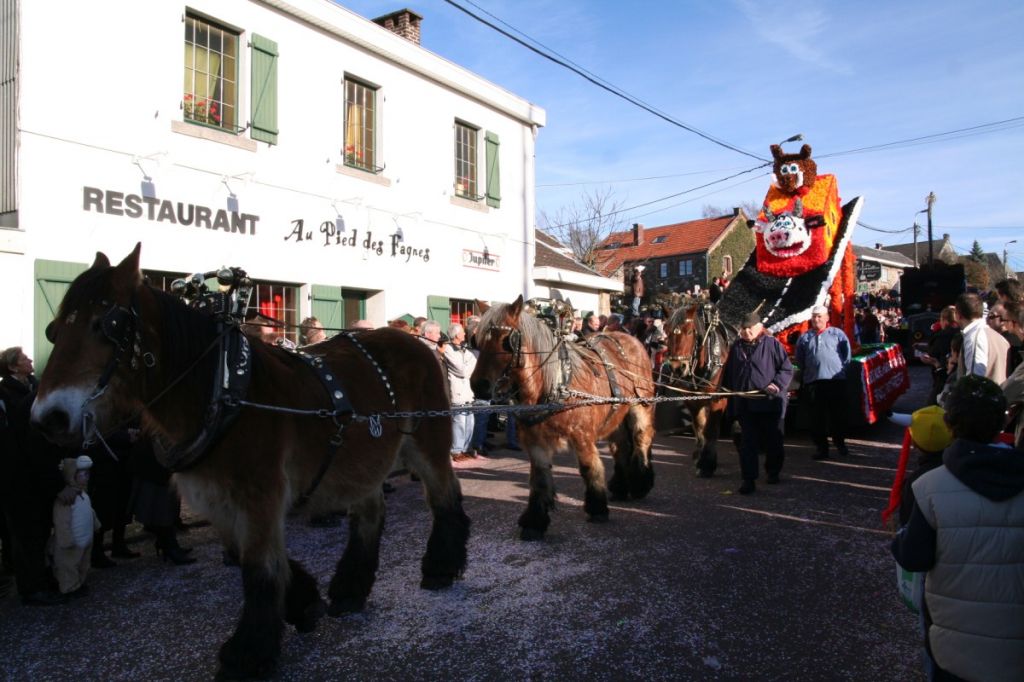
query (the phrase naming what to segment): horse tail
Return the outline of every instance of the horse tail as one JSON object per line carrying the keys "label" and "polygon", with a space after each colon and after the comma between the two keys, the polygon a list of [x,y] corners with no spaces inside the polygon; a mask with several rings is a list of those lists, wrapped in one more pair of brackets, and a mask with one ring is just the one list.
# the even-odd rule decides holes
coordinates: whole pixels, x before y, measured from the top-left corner
{"label": "horse tail", "polygon": [[652,446],[654,431],[652,406],[636,404],[630,407],[625,418],[609,441],[614,461],[614,475],[607,485],[613,499],[622,500],[629,499],[643,499],[653,487],[654,481]]}

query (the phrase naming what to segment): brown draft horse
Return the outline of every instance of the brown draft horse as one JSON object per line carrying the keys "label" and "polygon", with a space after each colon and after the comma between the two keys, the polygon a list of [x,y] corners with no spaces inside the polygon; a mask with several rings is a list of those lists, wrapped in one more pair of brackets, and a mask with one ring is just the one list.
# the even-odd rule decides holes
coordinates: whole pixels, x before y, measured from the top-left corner
{"label": "brown draft horse", "polygon": [[[190,506],[212,522],[241,563],[244,603],[236,631],[219,649],[220,678],[264,677],[275,670],[285,621],[300,631],[311,631],[325,610],[316,579],[285,552],[285,516],[298,498],[308,514],[349,507],[349,537],[328,588],[330,616],[362,609],[374,583],[384,518],[382,483],[399,455],[422,481],[434,523],[422,562],[422,588],[437,589],[449,586],[464,570],[469,527],[459,484],[450,464],[450,418],[384,418],[380,422],[285,413],[241,405],[233,422],[191,466],[177,472],[176,480]],[[213,316],[188,307],[178,298],[144,285],[139,268],[139,247],[114,268],[103,254],[72,283],[47,334],[55,345],[41,382],[31,417],[53,441],[70,446],[80,444],[91,433],[90,420],[102,433],[139,413],[164,465],[169,451],[204,431],[221,357],[208,351],[217,343],[218,328]],[[310,364],[320,362],[341,381],[355,416],[389,411],[448,410],[449,401],[437,359],[425,345],[409,335],[391,328],[335,337],[304,349],[312,359],[256,341],[250,342],[251,376],[245,401],[311,411],[330,411],[333,400]]]}
{"label": "brown draft horse", "polygon": [[[667,358],[671,367],[671,384],[683,390],[704,393],[715,393],[720,387],[723,367],[736,332],[719,320],[714,306],[695,300],[675,310],[665,325],[668,338]],[[727,398],[703,400],[687,401],[687,407],[692,417],[696,444],[694,455],[698,476],[710,479],[717,467],[717,442],[727,404]]]}
{"label": "brown draft horse", "polygon": [[[655,395],[649,354],[635,338],[620,332],[596,334],[581,343],[568,342],[535,316],[524,312],[522,295],[514,303],[497,305],[485,311],[475,336],[480,355],[471,382],[475,395],[526,405],[579,402],[573,392],[604,397],[612,396],[649,398]],[[650,451],[653,439],[653,404],[604,404],[517,416],[518,438],[530,458],[530,494],[527,508],[518,521],[522,540],[542,540],[550,522],[549,511],[556,501],[551,461],[556,451],[574,451],[585,486],[584,508],[590,521],[605,521],[608,517],[608,490],[614,499],[643,498],[653,486],[654,477]],[[606,437],[615,463],[614,474],[606,489],[604,467],[597,450],[597,441]]]}

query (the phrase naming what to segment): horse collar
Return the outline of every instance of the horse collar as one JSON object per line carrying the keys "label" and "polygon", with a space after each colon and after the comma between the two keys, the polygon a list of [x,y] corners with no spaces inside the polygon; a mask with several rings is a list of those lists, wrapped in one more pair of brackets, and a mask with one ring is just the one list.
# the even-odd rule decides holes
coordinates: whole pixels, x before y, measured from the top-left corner
{"label": "horse collar", "polygon": [[252,373],[252,355],[249,341],[236,324],[219,320],[217,329],[218,339],[217,359],[209,407],[204,412],[203,423],[195,437],[187,444],[177,444],[159,454],[160,461],[169,471],[178,472],[194,466],[225,433],[237,417],[241,409],[241,402],[247,395]]}

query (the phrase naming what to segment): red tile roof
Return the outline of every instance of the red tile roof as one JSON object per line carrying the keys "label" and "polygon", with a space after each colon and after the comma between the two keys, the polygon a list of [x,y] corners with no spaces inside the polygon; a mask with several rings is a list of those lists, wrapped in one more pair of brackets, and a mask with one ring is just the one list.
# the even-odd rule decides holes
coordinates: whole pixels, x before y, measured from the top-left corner
{"label": "red tile roof", "polygon": [[[617,270],[626,262],[642,262],[652,259],[707,251],[731,225],[738,216],[729,215],[719,217],[699,219],[675,224],[644,229],[643,244],[633,247],[634,240],[633,227],[626,231],[612,233],[600,243],[596,252],[597,268],[603,275],[608,276]],[[616,243],[622,244],[617,248],[603,248]],[[657,237],[665,237],[660,243],[654,243]],[[745,215],[739,217],[745,220]]]}

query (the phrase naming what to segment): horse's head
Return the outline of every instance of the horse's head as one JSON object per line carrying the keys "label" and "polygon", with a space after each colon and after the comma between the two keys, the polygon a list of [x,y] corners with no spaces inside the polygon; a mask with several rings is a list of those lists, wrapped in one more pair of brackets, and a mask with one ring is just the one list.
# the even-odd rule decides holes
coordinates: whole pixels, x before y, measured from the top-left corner
{"label": "horse's head", "polygon": [[142,281],[139,263],[141,243],[118,266],[112,266],[104,254],[98,252],[91,267],[74,280],[61,303],[56,318],[46,327],[46,337],[55,346],[45,367],[30,418],[49,440],[65,446],[77,446],[91,433],[91,429],[108,427],[128,415],[135,402],[127,397],[125,389],[136,375],[132,372],[142,361],[142,331],[138,311],[138,295]]}
{"label": "horse's head", "polygon": [[519,325],[523,307],[523,298],[521,294],[513,303],[493,306],[485,311],[474,337],[475,343],[480,352],[475,369],[471,377],[471,385],[475,395],[481,398],[489,398],[500,401],[510,399],[512,390],[509,380],[508,371],[514,366],[522,364],[522,332]]}
{"label": "horse's head", "polygon": [[666,357],[672,369],[672,376],[677,377],[687,377],[693,370],[693,365],[697,361],[698,339],[695,318],[698,304],[694,302],[685,305],[674,312],[668,319],[665,326],[668,347]]}

